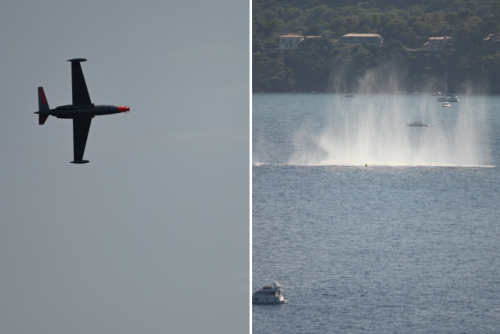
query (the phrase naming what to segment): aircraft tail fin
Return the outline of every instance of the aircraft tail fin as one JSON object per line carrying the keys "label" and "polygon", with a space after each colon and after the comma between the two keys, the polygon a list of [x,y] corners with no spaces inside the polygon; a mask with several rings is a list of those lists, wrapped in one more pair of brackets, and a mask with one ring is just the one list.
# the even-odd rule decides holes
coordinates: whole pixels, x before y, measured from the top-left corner
{"label": "aircraft tail fin", "polygon": [[43,87],[38,87],[38,91],[39,109],[39,125],[43,125],[47,119],[49,115],[42,112],[47,111],[51,110],[50,109]]}
{"label": "aircraft tail fin", "polygon": [[49,115],[43,115],[39,114],[39,125],[43,125],[47,119]]}

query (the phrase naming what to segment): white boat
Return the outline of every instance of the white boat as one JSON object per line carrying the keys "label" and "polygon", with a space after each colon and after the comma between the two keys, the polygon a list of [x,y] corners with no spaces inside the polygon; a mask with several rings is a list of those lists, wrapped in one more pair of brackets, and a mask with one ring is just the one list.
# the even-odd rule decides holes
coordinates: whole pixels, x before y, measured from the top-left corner
{"label": "white boat", "polygon": [[448,102],[444,102],[442,105],[442,107],[451,107],[451,104]]}
{"label": "white boat", "polygon": [[433,124],[429,124],[423,123],[420,121],[418,122],[410,123],[406,123],[407,126],[413,126],[424,127],[428,127],[433,126]]}
{"label": "white boat", "polygon": [[263,286],[257,291],[253,293],[252,298],[252,304],[282,304],[288,302],[282,295],[282,284],[274,280],[270,285]]}

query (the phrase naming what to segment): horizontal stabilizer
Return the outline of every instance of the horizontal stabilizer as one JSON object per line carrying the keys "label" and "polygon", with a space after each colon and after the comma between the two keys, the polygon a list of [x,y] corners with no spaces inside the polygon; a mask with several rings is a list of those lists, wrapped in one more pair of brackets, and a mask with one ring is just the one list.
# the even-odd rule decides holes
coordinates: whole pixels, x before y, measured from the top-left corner
{"label": "horizontal stabilizer", "polygon": [[71,163],[76,164],[82,164],[89,163],[89,161],[87,160],[81,160],[77,161],[71,161]]}

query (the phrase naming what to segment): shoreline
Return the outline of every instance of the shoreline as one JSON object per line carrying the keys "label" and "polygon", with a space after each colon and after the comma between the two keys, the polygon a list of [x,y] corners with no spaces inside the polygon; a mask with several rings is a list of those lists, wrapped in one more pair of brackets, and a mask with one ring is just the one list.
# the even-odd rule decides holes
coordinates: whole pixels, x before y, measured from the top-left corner
{"label": "shoreline", "polygon": [[401,95],[431,95],[436,97],[448,95],[460,95],[465,96],[463,95],[486,96],[493,96],[500,95],[500,92],[480,93],[451,92],[451,93],[439,95],[433,95],[436,93],[426,92],[348,92],[326,91],[310,91],[288,90],[252,90],[252,94],[257,93],[310,93],[333,94],[349,94],[372,95],[386,94]]}

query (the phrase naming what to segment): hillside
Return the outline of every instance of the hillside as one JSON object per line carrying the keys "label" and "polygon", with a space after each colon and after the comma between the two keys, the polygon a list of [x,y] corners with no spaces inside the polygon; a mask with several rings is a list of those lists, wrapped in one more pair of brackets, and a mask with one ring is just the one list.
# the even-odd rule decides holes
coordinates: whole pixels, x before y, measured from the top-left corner
{"label": "hillside", "polygon": [[[253,0],[253,91],[339,91],[343,92],[360,90],[382,91],[387,90],[410,91],[445,91],[445,72],[448,78],[448,91],[453,92],[500,93],[500,43],[495,41],[500,40],[500,0],[369,0],[365,1],[337,0]],[[349,45],[337,42],[346,33],[377,33],[383,37],[383,47],[364,44]],[[278,37],[289,33],[305,36],[323,36],[323,38],[305,39],[294,50],[278,50]],[[438,52],[426,52],[422,49],[429,37],[452,36],[451,42]],[[392,85],[383,84],[369,85],[370,80],[378,80],[385,77],[390,78]]]}

